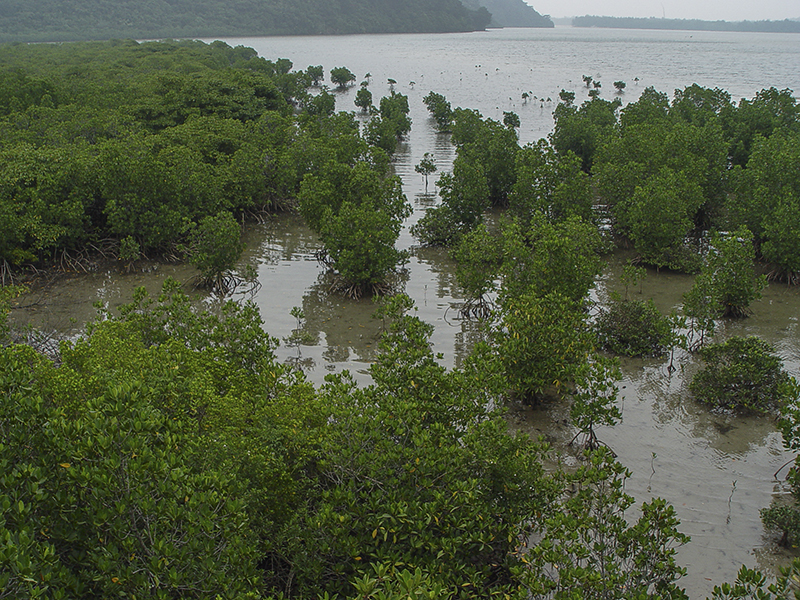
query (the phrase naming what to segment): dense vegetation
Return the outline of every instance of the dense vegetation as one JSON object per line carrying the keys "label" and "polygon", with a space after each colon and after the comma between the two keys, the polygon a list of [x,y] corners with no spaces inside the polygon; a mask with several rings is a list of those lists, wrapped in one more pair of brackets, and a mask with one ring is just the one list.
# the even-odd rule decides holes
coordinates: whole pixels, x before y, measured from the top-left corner
{"label": "dense vegetation", "polygon": [[483,6],[491,15],[491,27],[543,27],[550,28],[555,26],[549,16],[540,14],[531,6],[522,0],[462,0],[465,6],[476,10]]}
{"label": "dense vegetation", "polygon": [[6,1],[0,15],[0,42],[95,40],[122,38],[144,39],[224,36],[340,34],[355,33],[447,32],[481,30],[489,24],[491,16],[485,9],[471,11],[458,0],[296,0],[289,2],[278,0],[243,0],[232,4],[216,0],[131,0],[111,2],[107,0],[81,0],[65,5],[57,0]]}
{"label": "dense vegetation", "polygon": [[[90,248],[131,263],[144,254],[184,256],[200,268],[204,282],[222,284],[237,255],[238,230],[230,224],[263,212],[297,205],[326,242],[328,261],[348,288],[382,284],[403,257],[393,247],[408,206],[386,156],[410,127],[407,99],[398,93],[381,100],[363,135],[353,114],[334,112],[336,98],[324,88],[312,87],[320,73],[291,72],[292,64],[284,58],[273,63],[257,57],[252,49],[188,41],[138,44],[132,41],[67,45],[7,46],[0,48],[0,157],[0,270],[5,280],[15,266],[37,261],[59,262],[79,268]],[[375,234],[369,242],[343,225],[355,218]],[[350,189],[347,198],[331,193],[345,185]],[[204,225],[213,216],[217,223]]]}
{"label": "dense vegetation", "polygon": [[[675,92],[674,100],[649,87],[637,101],[621,108],[621,100],[608,101],[595,96],[578,105],[573,92],[564,92],[555,112],[555,128],[549,139],[519,148],[513,118],[506,123],[485,119],[473,111],[451,108],[442,95],[430,94],[424,98],[441,131],[451,131],[457,154],[452,173],[440,179],[442,205],[428,211],[415,230],[422,242],[451,246],[482,220],[482,212],[491,205],[505,207],[526,225],[535,214],[553,223],[576,217],[591,222],[603,221],[617,244],[634,248],[642,264],[688,272],[702,271],[703,297],[714,297],[719,313],[743,316],[764,283],[753,272],[753,257],[770,264],[768,278],[796,283],[800,269],[800,231],[795,215],[800,214],[800,172],[797,168],[800,139],[800,107],[790,90],[767,89],[735,105],[725,91],[694,85]],[[723,263],[737,274],[724,275]]]}
{"label": "dense vegetation", "polygon": [[[458,149],[453,169],[439,178],[441,202],[413,230],[425,243],[449,245],[458,264],[458,281],[472,299],[463,313],[483,320],[482,338],[458,369],[439,366],[430,343],[432,327],[415,317],[408,297],[391,294],[392,274],[405,257],[393,247],[409,208],[389,157],[411,126],[407,97],[394,92],[377,103],[362,93],[363,125],[352,112],[335,112],[335,96],[321,85],[321,67],[293,73],[291,62],[259,60],[252,50],[222,43],[116,43],[1,48],[0,253],[4,283],[28,263],[80,265],[91,250],[134,263],[142,253],[181,254],[198,268],[201,279],[221,289],[240,249],[239,222],[281,208],[296,208],[325,245],[318,257],[334,271],[334,287],[349,294],[386,294],[377,313],[386,326],[368,386],[359,388],[347,373],[330,375],[320,388],[277,358],[255,305],[227,302],[218,313],[197,313],[178,284],[169,280],[156,300],[141,290],[117,313],[103,312],[83,336],[46,355],[14,342],[6,312],[19,287],[0,287],[0,597],[83,598],[575,598],[684,598],[674,549],[686,541],[672,507],[658,498],[637,508],[624,490],[627,472],[597,437],[597,427],[617,423],[618,361],[600,350],[636,355],[700,349],[707,366],[691,388],[698,399],[726,408],[710,391],[727,385],[726,402],[752,383],[760,389],[738,396],[742,407],[781,412],[786,445],[797,448],[800,390],[768,347],[753,340],[708,346],[706,337],[719,319],[744,317],[765,283],[753,269],[756,256],[771,263],[772,279],[798,280],[798,233],[800,110],[790,91],[767,90],[734,106],[725,92],[690,86],[671,101],[651,88],[626,108],[595,97],[576,107],[573,94],[562,94],[552,138],[520,148],[512,112],[500,124],[430,93],[424,101]],[[663,317],[650,305],[619,297],[607,320],[586,309],[605,252],[615,243],[634,248],[639,263],[700,272],[680,316]],[[508,401],[568,403],[580,464],[572,470],[553,465],[548,445],[509,431],[502,412]],[[737,587],[717,589],[715,598],[745,598],[747,586],[766,589],[761,575],[743,569]],[[798,511],[792,506],[765,513],[764,522],[794,536]],[[636,286],[643,271],[632,264],[625,271],[625,286]],[[330,76],[346,87],[353,74],[338,66]],[[490,206],[505,212],[492,228],[483,219]],[[295,339],[302,339],[303,311],[292,311],[298,322]],[[775,584],[786,588],[796,571]]]}
{"label": "dense vegetation", "polygon": [[714,31],[753,32],[796,33],[800,32],[800,22],[788,19],[780,21],[742,21],[738,22],[718,21],[707,21],[695,19],[640,18],[628,17],[586,16],[572,18],[572,27],[596,27],[640,29],[681,30]]}

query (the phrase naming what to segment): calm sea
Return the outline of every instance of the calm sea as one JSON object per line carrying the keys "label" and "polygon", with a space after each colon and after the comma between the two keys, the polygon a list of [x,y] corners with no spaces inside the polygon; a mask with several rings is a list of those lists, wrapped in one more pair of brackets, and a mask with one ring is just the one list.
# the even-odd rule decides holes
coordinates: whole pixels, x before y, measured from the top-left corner
{"label": "calm sea", "polygon": [[[518,28],[461,34],[371,35],[311,37],[227,38],[228,44],[253,47],[265,59],[289,58],[297,70],[322,63],[327,75],[332,67],[346,66],[357,75],[359,84],[368,72],[372,76],[370,88],[376,100],[388,92],[388,78],[397,80],[396,91],[409,95],[415,124],[427,118],[421,98],[431,90],[445,95],[454,106],[479,110],[484,116],[501,120],[503,111],[516,111],[521,117],[520,141],[527,142],[543,137],[551,130],[553,105],[561,89],[574,90],[579,100],[587,96],[581,77],[587,74],[602,83],[601,98],[619,97],[625,102],[635,101],[645,87],[651,86],[672,96],[673,90],[693,84],[726,89],[735,100],[752,96],[761,89],[771,87],[800,90],[800,35],[788,34],[628,30],[572,28],[538,29]],[[353,91],[340,97],[338,110],[356,110]],[[416,147],[426,136],[425,127],[416,127],[408,142]],[[617,97],[613,82],[626,81],[625,93]],[[523,91],[537,98],[523,105]]]}

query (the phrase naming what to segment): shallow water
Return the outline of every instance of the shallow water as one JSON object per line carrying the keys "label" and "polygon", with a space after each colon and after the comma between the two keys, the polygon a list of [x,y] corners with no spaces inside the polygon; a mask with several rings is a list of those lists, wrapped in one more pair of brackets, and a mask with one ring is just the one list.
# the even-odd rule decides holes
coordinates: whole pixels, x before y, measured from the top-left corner
{"label": "shallow water", "polygon": [[[552,30],[508,30],[452,35],[229,39],[227,43],[253,46],[266,58],[290,57],[298,68],[323,63],[327,73],[334,66],[347,66],[360,77],[371,71],[375,99],[388,92],[387,77],[398,80],[397,90],[409,96],[414,127],[395,157],[395,167],[414,210],[407,227],[437,202],[432,177],[427,196],[422,178],[412,169],[426,151],[434,153],[440,172],[448,170],[455,154],[447,136],[434,132],[421,98],[431,90],[445,94],[453,105],[479,109],[485,116],[501,119],[504,109],[520,113],[522,143],[533,141],[551,131],[553,106],[545,101],[564,87],[585,96],[581,74],[602,75],[604,98],[612,98],[611,82],[620,79],[629,82],[622,101],[633,101],[647,84],[665,92],[694,83],[726,89],[735,97],[750,97],[766,86],[800,88],[800,45],[793,35],[556,29]],[[689,569],[683,582],[692,597],[707,597],[715,583],[733,579],[741,563],[770,567],[786,557],[763,530],[757,512],[785,490],[772,474],[789,459],[771,419],[715,414],[693,402],[687,395],[686,382],[697,366],[690,356],[677,356],[678,370],[670,375],[666,360],[626,360],[620,394],[623,422],[598,432],[632,474],[626,489],[641,502],[658,495],[673,503],[692,542],[680,550],[679,561]],[[285,339],[297,325],[289,310],[302,307],[315,344],[294,349],[282,344],[277,353],[281,360],[303,365],[310,380],[321,383],[327,373],[349,369],[361,383],[368,381],[367,369],[375,354],[382,325],[371,317],[375,307],[370,298],[354,302],[328,292],[328,276],[313,256],[320,242],[298,217],[286,213],[265,224],[250,226],[246,234],[247,247],[240,263],[255,266],[261,286],[254,294],[236,294],[237,299],[251,299],[259,306],[268,333]],[[142,285],[155,295],[168,275],[188,284],[196,272],[188,266],[139,264],[140,272],[127,274],[115,266],[95,273],[63,276],[22,300],[12,316],[17,323],[27,322],[68,335],[78,335],[100,301],[112,308],[130,300],[133,289]],[[404,291],[416,302],[419,317],[435,326],[432,344],[446,366],[458,366],[480,332],[475,323],[458,318],[462,298],[446,250],[418,248],[406,227],[397,245],[413,252],[405,273]],[[758,335],[775,345],[791,374],[800,378],[800,289],[773,284],[753,307],[751,318],[724,324],[717,335]],[[549,439],[568,462],[574,459],[566,445],[574,434],[565,405],[536,408],[517,407],[509,414],[514,427]],[[664,313],[679,307],[692,278],[651,270],[641,289]],[[596,295],[601,302],[616,284],[624,256],[613,257],[598,283]],[[354,110],[352,90],[339,95],[338,109]],[[219,299],[199,295],[197,305],[213,307]],[[523,90],[546,100],[521,104]]]}

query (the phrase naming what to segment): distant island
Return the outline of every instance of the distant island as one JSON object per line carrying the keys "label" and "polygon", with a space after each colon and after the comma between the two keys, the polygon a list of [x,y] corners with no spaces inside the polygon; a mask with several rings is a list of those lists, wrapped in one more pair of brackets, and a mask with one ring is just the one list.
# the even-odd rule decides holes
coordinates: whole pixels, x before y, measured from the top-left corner
{"label": "distant island", "polygon": [[524,27],[551,28],[555,25],[549,16],[540,14],[532,7],[522,0],[461,0],[464,5],[470,9],[478,10],[483,6],[491,15],[490,27]]}
{"label": "distant island", "polygon": [[708,21],[691,19],[642,18],[623,17],[591,16],[590,15],[572,18],[572,27],[587,27],[639,29],[682,30],[712,31],[755,32],[784,33],[800,33],[800,22],[788,19],[780,21],[742,21],[738,22],[722,21]]}
{"label": "distant island", "polygon": [[[291,0],[239,0],[232,2],[225,0],[69,0],[3,0],[4,5],[0,11],[0,42],[49,42],[122,38],[146,39],[284,35],[306,35],[372,33],[418,33],[455,32],[483,30],[490,24],[492,16],[484,6],[467,7],[459,0]],[[522,3],[522,0],[486,0],[499,5]]]}

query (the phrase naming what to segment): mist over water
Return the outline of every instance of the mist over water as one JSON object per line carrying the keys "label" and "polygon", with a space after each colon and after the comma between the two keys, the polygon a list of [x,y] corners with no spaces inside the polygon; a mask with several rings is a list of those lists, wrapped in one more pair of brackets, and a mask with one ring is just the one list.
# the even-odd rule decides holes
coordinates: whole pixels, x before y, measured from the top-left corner
{"label": "mist over water", "polygon": [[[446,366],[458,366],[481,331],[478,326],[457,316],[462,299],[446,250],[419,248],[407,228],[437,202],[433,175],[426,195],[423,178],[413,170],[426,151],[434,155],[440,173],[449,171],[455,154],[447,135],[437,134],[421,99],[431,90],[446,96],[453,106],[476,109],[485,117],[502,120],[503,111],[514,111],[521,117],[520,143],[534,142],[552,131],[552,115],[561,89],[575,91],[577,103],[588,97],[582,74],[602,82],[601,98],[633,102],[648,85],[668,94],[692,84],[726,89],[736,101],[769,87],[800,89],[800,39],[797,35],[555,28],[551,30],[512,29],[460,34],[225,39],[228,44],[251,46],[266,59],[289,58],[297,70],[322,63],[327,79],[331,67],[346,66],[358,76],[355,88],[337,94],[337,110],[357,110],[353,102],[358,84],[369,72],[374,102],[390,92],[389,77],[397,81],[393,89],[408,96],[413,126],[408,139],[400,145],[394,163],[414,212],[398,243],[412,252],[404,278],[404,290],[416,303],[419,317],[435,326],[432,342]],[[692,542],[680,550],[679,561],[689,569],[683,583],[693,598],[709,596],[713,585],[733,578],[742,563],[769,568],[786,557],[763,530],[757,512],[785,489],[772,475],[788,458],[772,420],[711,413],[688,398],[687,383],[698,364],[688,356],[677,356],[678,371],[670,374],[665,360],[625,360],[621,385],[622,423],[597,432],[633,473],[626,490],[642,502],[661,495],[674,505]],[[284,339],[297,324],[289,311],[295,306],[303,307],[315,345],[278,349],[280,359],[304,365],[309,379],[321,384],[326,374],[349,369],[360,382],[368,382],[368,363],[374,359],[382,325],[371,317],[375,307],[369,298],[356,302],[329,293],[327,276],[313,256],[320,242],[297,215],[279,215],[268,223],[249,227],[242,263],[255,266],[262,286],[255,294],[236,297],[256,301],[269,334]],[[100,300],[113,307],[130,300],[133,288],[143,284],[155,295],[167,275],[186,282],[195,274],[189,266],[151,265],[142,273],[101,272],[65,279],[26,301],[33,306],[27,312],[15,311],[15,320],[28,320],[75,336],[94,313],[91,303]],[[718,335],[758,335],[775,345],[792,375],[800,378],[800,290],[772,284],[754,305],[752,318],[724,324]],[[567,462],[575,460],[565,446],[575,433],[567,423],[568,406],[550,406],[542,408],[513,407],[510,417],[514,427],[549,439]],[[650,271],[641,291],[664,312],[679,308],[691,277]],[[613,257],[598,283],[596,295],[602,301],[616,284],[624,257]],[[206,296],[197,302],[213,308],[220,300]],[[616,94],[613,81],[626,81],[625,94]]]}

